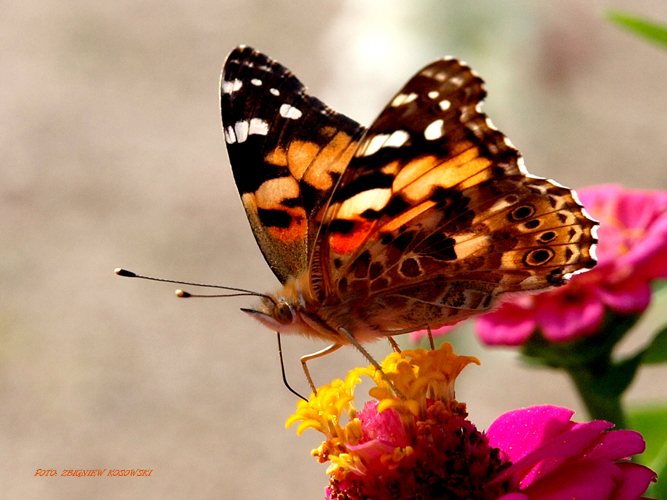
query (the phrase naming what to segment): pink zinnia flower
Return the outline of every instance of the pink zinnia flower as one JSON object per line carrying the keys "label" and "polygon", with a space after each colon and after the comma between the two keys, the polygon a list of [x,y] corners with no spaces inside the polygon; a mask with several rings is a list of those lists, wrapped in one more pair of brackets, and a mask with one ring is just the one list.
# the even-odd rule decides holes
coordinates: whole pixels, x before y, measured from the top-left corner
{"label": "pink zinnia flower", "polygon": [[644,452],[645,444],[640,433],[628,430],[609,431],[613,424],[602,421],[575,423],[570,420],[574,412],[568,409],[551,406],[537,406],[506,413],[493,422],[486,433],[492,446],[501,449],[513,464],[493,480],[492,485],[509,481],[509,491],[518,491],[522,494],[511,493],[502,498],[506,500],[533,500],[608,499],[621,500],[641,498],[651,482],[656,480],[656,474],[646,467],[627,461],[630,456]]}
{"label": "pink zinnia flower", "polygon": [[[509,412],[495,421],[486,433],[479,431],[468,419],[465,405],[454,400],[454,382],[461,370],[476,359],[455,355],[449,343],[437,350],[427,351],[420,349],[391,354],[382,364],[383,371],[403,397],[399,398],[379,372],[372,367],[353,370],[344,381],[338,380],[319,389],[308,402],[299,401],[297,413],[286,422],[288,426],[300,420],[298,434],[310,427],[324,433],[325,441],[312,453],[321,462],[329,462],[330,483],[326,490],[327,500],[405,500],[409,499],[542,500],[634,500],[639,499],[656,476],[649,468],[628,462],[627,458],[644,450],[644,441],[638,433],[631,431],[608,431],[612,424],[600,421],[581,424],[571,422],[572,410],[543,406]],[[377,400],[367,403],[362,411],[355,410],[353,392],[362,375],[372,378],[375,384],[369,394]]]}
{"label": "pink zinnia flower", "polygon": [[537,295],[512,296],[496,311],[479,318],[476,323],[477,333],[485,344],[521,345],[538,328],[546,339],[555,342],[564,342],[580,336],[593,335],[598,331],[607,309],[622,314],[641,313],[648,307],[651,297],[650,281],[660,278],[667,278],[667,192],[630,190],[614,185],[588,187],[578,192],[586,209],[600,222],[597,251],[598,265],[592,270],[575,276],[563,287]]}

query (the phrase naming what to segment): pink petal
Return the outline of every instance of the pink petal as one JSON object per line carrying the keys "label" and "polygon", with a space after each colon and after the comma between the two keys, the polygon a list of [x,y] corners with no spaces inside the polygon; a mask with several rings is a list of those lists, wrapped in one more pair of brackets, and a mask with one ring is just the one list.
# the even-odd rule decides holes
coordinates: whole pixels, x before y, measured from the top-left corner
{"label": "pink petal", "polygon": [[626,459],[634,455],[643,453],[646,447],[645,442],[641,434],[635,431],[627,430],[618,430],[610,432],[604,433],[600,438],[594,449],[587,453],[587,459],[600,459],[617,460]]}
{"label": "pink petal", "polygon": [[523,344],[535,329],[537,325],[532,313],[512,303],[505,303],[497,310],[478,318],[475,324],[476,333],[482,342],[488,345],[507,345],[514,346]]}
{"label": "pink petal", "polygon": [[623,473],[623,483],[616,489],[614,496],[609,500],[637,500],[648,488],[651,482],[656,481],[657,475],[650,469],[641,465],[627,462],[625,463],[617,464]]}
{"label": "pink petal", "polygon": [[513,493],[509,493],[502,496],[497,499],[499,500],[530,500],[527,496],[522,493],[514,492]]}
{"label": "pink petal", "polygon": [[585,455],[587,450],[600,436],[607,429],[613,425],[602,421],[594,421],[584,424],[575,424],[569,430],[542,443],[539,447],[515,462],[502,475],[507,477],[514,476],[515,481],[519,480],[524,487],[529,485],[565,465],[568,461],[577,460]]}
{"label": "pink petal", "polygon": [[366,463],[379,462],[383,455],[391,454],[396,447],[394,444],[377,439],[373,439],[362,444],[356,445],[348,445],[349,449],[356,452],[359,456],[364,458]]}
{"label": "pink petal", "polygon": [[544,477],[521,491],[532,500],[610,500],[618,483],[622,481],[622,471],[616,465],[611,462],[598,461],[572,464],[561,468],[548,476]]}
{"label": "pink petal", "polygon": [[400,417],[396,411],[392,409],[388,409],[381,413],[377,412],[378,401],[373,400],[366,403],[364,407],[357,415],[361,423],[364,440],[372,440],[379,439],[385,442],[391,443],[395,446],[402,447],[409,446],[410,442],[406,428],[402,423]]}
{"label": "pink petal", "polygon": [[544,442],[561,433],[569,427],[573,411],[565,408],[546,405],[510,411],[498,417],[489,427],[486,433],[489,438],[489,443],[492,447],[499,448],[506,452],[511,461],[515,462],[540,446]]}
{"label": "pink petal", "polygon": [[651,256],[645,256],[645,262],[643,268],[646,277],[653,278],[667,278],[667,213],[667,209],[663,208],[663,215],[651,225],[651,237],[648,242],[641,242],[648,248],[642,248],[642,252]]}
{"label": "pink petal", "polygon": [[599,288],[598,293],[600,298],[606,305],[612,309],[622,313],[640,312],[646,310],[650,304],[651,298],[651,286],[645,281],[631,280],[627,280],[622,283],[614,287]]}
{"label": "pink petal", "polygon": [[546,338],[555,342],[562,342],[570,340],[580,335],[590,335],[598,329],[604,316],[604,306],[598,301],[594,295],[590,294],[582,298],[581,302],[569,304],[554,300],[544,302],[539,312],[539,324]]}
{"label": "pink petal", "polygon": [[591,186],[577,190],[578,197],[589,213],[600,213],[608,203],[608,201],[616,198],[623,188],[619,185],[615,184],[605,184],[601,185]]}
{"label": "pink petal", "polygon": [[[413,332],[409,333],[410,340],[414,343],[419,343],[422,339],[427,338],[428,334],[427,330],[420,330]],[[434,337],[444,335],[450,332],[458,326],[458,324],[453,325],[447,325],[437,329],[430,331]]]}

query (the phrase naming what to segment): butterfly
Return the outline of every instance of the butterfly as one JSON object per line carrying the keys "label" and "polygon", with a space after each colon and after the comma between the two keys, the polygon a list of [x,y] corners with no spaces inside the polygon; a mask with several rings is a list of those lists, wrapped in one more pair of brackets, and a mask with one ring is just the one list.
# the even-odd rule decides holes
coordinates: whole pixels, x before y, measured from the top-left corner
{"label": "butterfly", "polygon": [[224,136],[234,177],[252,230],[264,257],[281,284],[276,293],[265,295],[258,308],[243,310],[278,333],[295,333],[330,341],[330,347],[301,359],[311,388],[315,390],[305,362],[352,343],[369,357],[361,343],[428,328],[435,329],[489,311],[503,293],[540,290],[564,284],[571,275],[595,266],[596,222],[588,216],[573,191],[553,182],[527,174],[520,154],[480,109],[485,93],[482,79],[464,63],[454,58],[439,59],[417,72],[395,96],[368,129],[307,94],[305,86],[285,67],[251,47],[240,46],[228,54],[221,77],[221,110]]}

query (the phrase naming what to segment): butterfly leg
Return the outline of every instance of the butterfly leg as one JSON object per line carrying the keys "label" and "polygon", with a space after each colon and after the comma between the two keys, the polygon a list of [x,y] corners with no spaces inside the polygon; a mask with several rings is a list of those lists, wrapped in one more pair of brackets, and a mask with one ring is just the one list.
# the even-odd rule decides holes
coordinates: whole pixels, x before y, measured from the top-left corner
{"label": "butterfly leg", "polygon": [[401,353],[401,350],[399,346],[395,340],[390,336],[387,337],[387,338],[394,351],[394,352]]}
{"label": "butterfly leg", "polygon": [[321,357],[334,352],[340,348],[343,344],[334,343],[326,348],[314,353],[307,355],[301,357],[301,361],[303,369],[313,394],[317,395],[317,391],[310,374],[306,363],[311,360]]}
{"label": "butterfly leg", "polygon": [[288,382],[286,376],[282,351],[280,332],[277,332],[278,349],[281,371],[283,382],[287,389],[295,395],[304,400],[304,401],[308,401],[307,399],[292,388]]}
{"label": "butterfly leg", "polygon": [[435,346],[433,337],[432,332],[430,326],[427,325],[427,329],[428,337],[430,345],[432,351],[435,350]]}
{"label": "butterfly leg", "polygon": [[348,331],[341,327],[338,330],[347,340],[359,350],[374,367],[378,370],[394,392],[400,399],[405,400],[407,399],[395,386],[382,369],[380,365],[370,354]]}

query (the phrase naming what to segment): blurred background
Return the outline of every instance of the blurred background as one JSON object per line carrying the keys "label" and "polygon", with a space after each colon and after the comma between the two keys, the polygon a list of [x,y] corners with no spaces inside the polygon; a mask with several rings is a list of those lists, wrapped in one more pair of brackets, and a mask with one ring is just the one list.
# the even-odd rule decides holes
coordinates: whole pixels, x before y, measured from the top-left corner
{"label": "blurred background", "polygon": [[[0,23],[0,464],[0,489],[6,498],[36,499],[323,498],[325,468],[309,456],[321,437],[311,430],[299,438],[283,425],[298,401],[281,385],[275,335],[239,312],[251,299],[177,300],[172,286],[119,278],[112,271],[119,266],[150,275],[271,291],[278,285],[254,241],[234,185],[221,132],[218,96],[219,71],[228,52],[240,43],[251,45],[289,66],[317,97],[366,125],[413,73],[435,58],[450,54],[467,61],[487,81],[486,113],[523,153],[529,171],[573,187],[612,182],[638,188],[667,188],[667,54],[607,23],[602,15],[607,8],[623,9],[666,22],[667,4],[659,0],[559,1],[354,0],[326,1],[227,0],[157,1],[3,1]],[[480,356],[483,366],[467,368],[457,382],[457,399],[467,402],[472,421],[483,429],[501,413],[522,406],[549,403],[575,408],[580,419],[587,418],[564,375],[519,366],[514,350],[481,348],[468,327],[453,336],[459,353]],[[350,347],[310,365],[317,384],[324,384],[366,361]],[[666,370],[643,370],[629,394],[638,403],[667,397]],[[33,477],[37,469],[154,469],[150,477]],[[284,345],[289,378],[300,391],[308,390],[297,358],[324,346],[312,341],[286,338]],[[655,310],[642,324],[646,333],[661,316]],[[379,358],[390,350],[383,342],[372,348]],[[626,349],[643,342],[641,329]]]}

